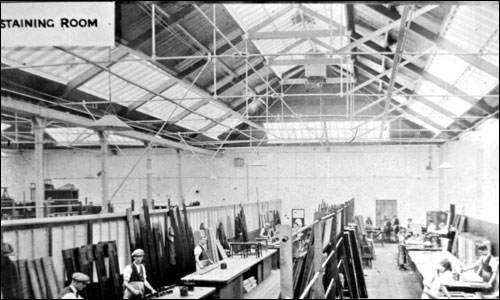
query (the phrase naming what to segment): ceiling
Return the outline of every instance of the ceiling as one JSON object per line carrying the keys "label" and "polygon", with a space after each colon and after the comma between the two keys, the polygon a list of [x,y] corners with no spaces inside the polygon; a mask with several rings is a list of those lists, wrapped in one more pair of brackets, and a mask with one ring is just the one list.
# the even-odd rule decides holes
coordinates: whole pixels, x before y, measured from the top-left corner
{"label": "ceiling", "polygon": [[[120,147],[139,147],[150,141],[162,146],[206,153],[229,147],[258,147],[275,145],[394,144],[440,144],[456,139],[491,117],[498,118],[499,18],[498,2],[428,2],[394,2],[390,5],[358,1],[300,4],[227,3],[131,1],[115,5],[115,47],[2,47],[2,148],[33,148],[33,116],[47,119],[44,135],[45,148],[99,146],[98,134],[86,128],[93,120],[111,112],[132,127],[134,132],[112,133],[109,143]],[[153,10],[155,24],[153,37]]]}

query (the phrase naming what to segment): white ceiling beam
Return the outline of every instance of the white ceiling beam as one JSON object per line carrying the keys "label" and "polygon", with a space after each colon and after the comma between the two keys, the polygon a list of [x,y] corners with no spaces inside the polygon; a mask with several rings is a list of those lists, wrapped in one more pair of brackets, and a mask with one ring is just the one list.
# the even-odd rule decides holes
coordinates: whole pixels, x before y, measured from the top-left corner
{"label": "white ceiling beam", "polygon": [[313,58],[311,59],[298,59],[288,60],[286,59],[274,60],[270,62],[270,65],[280,66],[299,65],[340,65],[345,64],[349,62],[349,58]]}
{"label": "white ceiling beam", "polygon": [[[280,81],[281,86],[282,85],[297,85],[312,84],[312,82],[308,82],[308,78],[294,78],[292,79],[284,79]],[[326,78],[324,84],[346,84],[351,81],[353,80],[348,78],[343,78],[337,77],[339,78]]]}
{"label": "white ceiling beam", "polygon": [[247,37],[250,40],[255,40],[278,39],[289,39],[304,38],[323,37],[340,36],[340,31],[336,29],[334,30],[314,30],[292,31],[284,31],[262,32],[248,33]]}
{"label": "white ceiling beam", "polygon": [[[94,122],[94,120],[78,116],[65,112],[60,111],[29,103],[23,101],[15,100],[10,97],[1,96],[1,105],[2,109],[9,109],[14,111],[64,123],[69,125],[87,128]],[[192,150],[198,154],[212,155],[213,151],[208,150],[191,146],[164,139],[156,137],[152,135],[136,131],[125,131],[123,132],[112,132],[116,135],[146,142],[151,142],[160,145],[182,150]]]}

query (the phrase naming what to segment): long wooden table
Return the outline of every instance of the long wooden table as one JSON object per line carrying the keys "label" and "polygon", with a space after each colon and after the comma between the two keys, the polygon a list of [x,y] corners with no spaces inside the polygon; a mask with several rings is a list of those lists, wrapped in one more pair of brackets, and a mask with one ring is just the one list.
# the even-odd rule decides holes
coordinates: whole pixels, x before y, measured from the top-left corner
{"label": "long wooden table", "polygon": [[[439,265],[440,261],[446,258],[450,261],[453,270],[459,270],[464,266],[457,258],[447,251],[441,251],[437,252],[429,251],[409,251],[408,254],[412,268],[417,276],[421,280],[422,284],[424,280],[430,280],[432,277],[434,272]],[[461,274],[460,279],[445,283],[448,290],[453,291],[461,291],[466,292],[483,291],[488,289],[489,285],[483,282],[482,278],[481,278],[471,270]]]}
{"label": "long wooden table", "polygon": [[267,250],[263,250],[262,256],[257,258],[254,254],[246,258],[242,258],[237,255],[222,261],[227,264],[227,269],[221,269],[220,266],[210,271],[203,274],[197,274],[197,272],[191,274],[184,277],[180,280],[194,282],[198,286],[211,286],[217,289],[216,293],[220,299],[243,299],[243,277],[244,273],[251,271],[251,276],[255,275],[258,284],[263,281],[266,277],[270,275],[272,268],[272,256],[277,254],[277,250],[273,249],[269,249]]}

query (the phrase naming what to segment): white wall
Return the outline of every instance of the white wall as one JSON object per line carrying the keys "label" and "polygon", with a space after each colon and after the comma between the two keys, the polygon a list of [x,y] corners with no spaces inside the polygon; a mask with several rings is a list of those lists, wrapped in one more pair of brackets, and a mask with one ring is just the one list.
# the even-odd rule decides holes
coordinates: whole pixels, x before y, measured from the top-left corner
{"label": "white wall", "polygon": [[498,119],[490,119],[481,126],[476,131],[472,131],[464,135],[459,141],[451,142],[443,146],[444,158],[455,166],[455,168],[443,171],[442,181],[444,202],[457,204],[457,212],[482,220],[494,223],[499,225],[499,124]]}
{"label": "white wall", "polygon": [[[214,158],[210,165],[205,165],[211,157],[183,154],[184,191],[187,203],[198,200],[204,205],[211,205],[247,202],[246,167],[234,167],[234,157],[242,157],[248,165],[250,202],[256,202],[257,187],[260,200],[283,199],[283,214],[289,214],[292,208],[306,208],[306,222],[310,222],[315,208],[323,200],[331,204],[341,203],[356,197],[356,213],[375,218],[375,199],[398,200],[398,216],[403,220],[411,216],[415,221],[424,224],[426,211],[439,209],[439,172],[436,167],[439,159],[439,149],[435,146],[333,146],[329,153],[322,147],[305,147],[244,149],[227,150],[222,158]],[[100,198],[100,179],[83,179],[90,174],[96,175],[100,168],[99,151],[63,150],[45,150],[45,178],[51,178],[56,188],[66,183],[73,183],[80,191],[80,198],[98,203]],[[2,159],[2,186],[8,186],[10,195],[21,202],[24,191],[29,201],[29,183],[35,181],[34,165],[32,151],[26,151],[21,154],[14,154]],[[173,150],[155,149],[153,153],[153,196],[157,203],[164,202],[169,196],[175,204],[177,200],[177,156]],[[129,206],[130,199],[139,200],[146,197],[145,156],[112,201],[118,210]],[[142,153],[142,149],[125,149],[126,157],[120,154],[110,157],[110,198]],[[426,170],[430,156],[434,170]],[[214,174],[218,179],[210,179]]]}

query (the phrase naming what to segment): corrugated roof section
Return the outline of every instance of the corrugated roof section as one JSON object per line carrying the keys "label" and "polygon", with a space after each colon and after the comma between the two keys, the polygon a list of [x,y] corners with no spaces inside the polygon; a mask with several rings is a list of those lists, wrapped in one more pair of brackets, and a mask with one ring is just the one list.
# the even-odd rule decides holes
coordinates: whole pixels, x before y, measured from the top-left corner
{"label": "corrugated roof section", "polygon": [[459,6],[453,19],[443,36],[445,39],[450,41],[464,49],[471,52],[478,52],[484,48],[488,41],[498,35],[498,25],[499,13],[498,8],[493,8],[490,6]]}
{"label": "corrugated roof section", "polygon": [[[1,49],[2,63],[13,66],[37,66],[63,64],[67,64],[69,60],[71,62],[81,63],[82,61],[71,55],[55,48],[51,47],[2,47]],[[68,69],[72,69],[74,67],[68,68],[72,65],[64,65],[48,67],[22,68],[25,71],[64,84],[68,83],[70,76],[66,73],[77,72],[83,71],[87,67],[84,63],[80,65],[74,65],[78,70],[76,71],[72,70],[68,72]]]}
{"label": "corrugated roof section", "polygon": [[218,119],[224,115],[225,111],[214,105],[209,103],[195,111],[203,116],[192,113],[187,116],[178,122],[176,123],[179,125],[186,128],[197,131],[210,124],[212,121],[207,118],[214,119]]}
{"label": "corrugated roof section", "polygon": [[241,120],[237,118],[230,117],[220,123],[224,125],[217,125],[207,131],[205,134],[206,135],[215,139],[218,139],[218,135],[219,136],[225,132],[231,130],[227,128],[233,128],[235,127],[241,123]]}
{"label": "corrugated roof section", "polygon": [[[100,145],[100,141],[98,135],[92,130],[80,127],[71,127],[69,128],[46,128],[45,132],[49,135],[55,140],[58,145],[65,146],[95,146]],[[120,145],[141,146],[144,144],[140,141],[115,135],[111,134],[108,138],[108,142],[113,145]]]}
{"label": "corrugated roof section", "polygon": [[[111,72],[120,76],[137,84],[137,85],[132,84],[112,75],[110,76],[108,72],[101,72],[78,89],[97,95],[102,98],[109,99],[110,87],[109,81],[111,80],[111,93],[112,101],[126,106],[149,93],[142,87],[153,90],[162,84],[162,82],[171,78],[167,73],[161,70],[150,63],[145,61],[123,61],[115,64],[111,66]],[[129,55],[130,59],[140,59],[133,55]]]}

